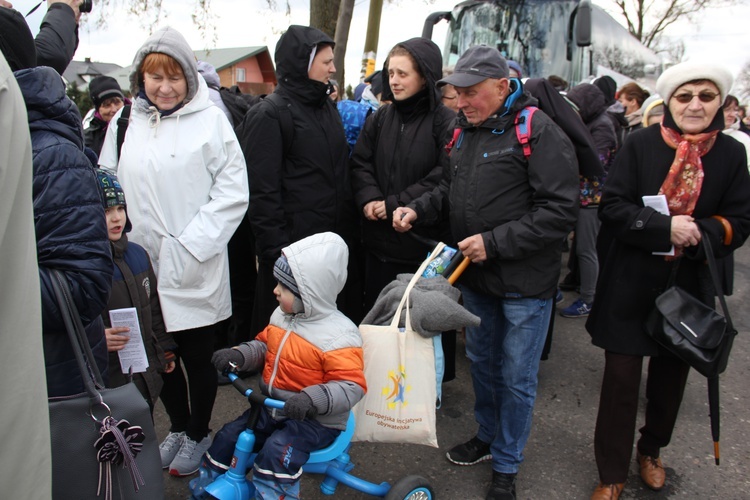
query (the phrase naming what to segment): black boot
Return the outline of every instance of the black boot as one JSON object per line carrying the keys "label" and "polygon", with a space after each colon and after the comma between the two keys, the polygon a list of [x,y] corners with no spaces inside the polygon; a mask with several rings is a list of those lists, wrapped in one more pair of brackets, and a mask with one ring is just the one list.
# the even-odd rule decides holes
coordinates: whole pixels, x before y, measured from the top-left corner
{"label": "black boot", "polygon": [[505,474],[493,470],[492,475],[492,483],[485,500],[516,500],[516,490],[515,486],[516,478],[516,474]]}

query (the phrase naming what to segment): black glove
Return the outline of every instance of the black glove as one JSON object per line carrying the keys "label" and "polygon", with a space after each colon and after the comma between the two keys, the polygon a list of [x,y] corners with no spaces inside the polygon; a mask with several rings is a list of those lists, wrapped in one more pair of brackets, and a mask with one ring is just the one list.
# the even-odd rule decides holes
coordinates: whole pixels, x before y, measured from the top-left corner
{"label": "black glove", "polygon": [[214,352],[211,361],[218,371],[223,373],[224,372],[233,369],[229,362],[236,364],[239,369],[245,362],[244,357],[239,350],[231,348],[226,348]]}
{"label": "black glove", "polygon": [[291,397],[285,402],[284,409],[285,414],[290,418],[297,420],[303,420],[307,417],[311,418],[317,415],[317,409],[313,404],[312,400],[306,393],[302,392]]}

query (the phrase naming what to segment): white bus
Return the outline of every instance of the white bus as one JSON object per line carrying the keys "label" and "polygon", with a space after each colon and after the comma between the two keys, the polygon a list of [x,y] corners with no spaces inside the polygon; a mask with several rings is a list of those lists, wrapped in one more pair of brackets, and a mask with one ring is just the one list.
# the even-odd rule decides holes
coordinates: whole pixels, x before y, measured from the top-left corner
{"label": "white bus", "polygon": [[611,75],[620,85],[632,79],[652,88],[662,69],[662,62],[658,55],[643,45],[622,26],[599,7],[591,4],[590,0],[473,0],[458,3],[451,12],[435,12],[426,19],[422,37],[432,38],[433,25],[442,20],[449,20],[449,27],[443,52],[444,66],[453,66],[461,54],[470,46],[481,44],[497,47],[504,56],[519,63],[524,70],[524,77],[540,78],[555,75],[562,77],[572,85],[603,74]]}

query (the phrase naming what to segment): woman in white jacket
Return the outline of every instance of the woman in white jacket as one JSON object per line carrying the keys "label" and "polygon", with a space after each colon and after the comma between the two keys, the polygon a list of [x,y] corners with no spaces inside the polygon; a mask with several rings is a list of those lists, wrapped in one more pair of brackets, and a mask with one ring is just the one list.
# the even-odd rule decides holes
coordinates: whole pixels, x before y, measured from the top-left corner
{"label": "woman in white jacket", "polygon": [[[210,361],[213,350],[216,324],[231,315],[227,244],[246,212],[248,201],[248,184],[244,157],[226,116],[210,102],[206,83],[199,75],[192,50],[179,32],[167,27],[150,36],[136,55],[130,77],[131,91],[135,98],[119,160],[117,150],[117,115],[112,121],[99,159],[102,167],[116,172],[128,197],[128,214],[134,226],[129,238],[144,247],[150,255],[157,275],[159,296],[166,328],[173,335],[178,346],[176,370],[163,376],[165,383],[161,397],[171,421],[170,433],[160,447],[163,467],[176,477],[191,474],[198,469],[201,457],[210,444],[209,425],[217,388],[216,373]],[[187,380],[180,365],[180,358],[187,373]]]}

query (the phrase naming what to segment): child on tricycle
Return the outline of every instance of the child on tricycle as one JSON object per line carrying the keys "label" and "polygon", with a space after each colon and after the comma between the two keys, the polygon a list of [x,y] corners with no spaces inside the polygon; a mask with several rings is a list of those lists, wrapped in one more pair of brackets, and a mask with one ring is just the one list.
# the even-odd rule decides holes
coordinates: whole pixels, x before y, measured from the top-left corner
{"label": "child on tricycle", "polygon": [[[240,371],[262,371],[261,390],[266,396],[285,401],[283,410],[269,409],[262,411],[255,429],[255,449],[258,453],[253,466],[253,482],[257,498],[298,498],[301,469],[311,452],[330,445],[346,426],[350,410],[365,394],[366,386],[363,368],[362,341],[358,327],[336,309],[336,298],[346,282],[348,248],[342,239],[334,233],[321,233],[306,238],[284,248],[274,267],[274,275],[278,281],[275,293],[279,306],[274,312],[268,325],[254,340],[214,353],[212,361],[218,370],[225,371],[235,366]],[[229,469],[238,435],[245,429],[247,417],[247,412],[224,426],[216,435],[206,455],[206,466],[223,472]]]}

